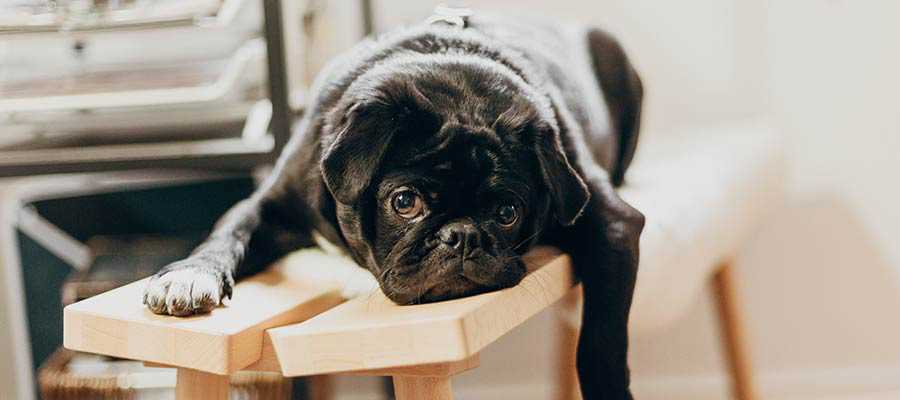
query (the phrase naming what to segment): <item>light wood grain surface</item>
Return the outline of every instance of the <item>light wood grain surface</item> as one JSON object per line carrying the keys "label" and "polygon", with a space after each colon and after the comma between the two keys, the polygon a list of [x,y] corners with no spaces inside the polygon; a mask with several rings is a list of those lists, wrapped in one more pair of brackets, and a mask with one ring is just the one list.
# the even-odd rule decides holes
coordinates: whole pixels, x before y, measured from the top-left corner
{"label": "light wood grain surface", "polygon": [[176,400],[228,400],[230,393],[230,379],[228,375],[219,375],[202,372],[189,369],[179,368],[177,372]]}
{"label": "light wood grain surface", "polygon": [[[228,374],[242,369],[260,359],[265,329],[305,320],[342,302],[339,284],[326,279],[318,280],[291,271],[292,266],[278,265],[270,270],[239,283],[235,289],[233,299],[209,314],[187,318],[154,315],[142,303],[142,292],[148,280],[139,281],[66,307],[64,311],[64,346],[70,349],[193,369],[218,374]],[[332,264],[341,262],[326,260]]]}
{"label": "light wood grain surface", "polygon": [[453,400],[450,378],[445,377],[428,377],[424,378],[399,376],[401,377],[394,377],[394,387],[397,400]]}
{"label": "light wood grain surface", "polygon": [[297,376],[391,368],[460,361],[475,355],[486,346],[559,299],[573,287],[573,280],[568,256],[560,255],[555,249],[541,248],[529,253],[528,263],[534,270],[518,285],[512,288],[456,300],[413,306],[396,306],[380,292],[353,299],[306,322],[269,330],[272,346],[285,376]]}
{"label": "light wood grain surface", "polygon": [[[455,367],[460,371],[477,366],[477,354],[484,347],[562,297],[574,284],[567,257],[550,248],[539,248],[525,257],[531,273],[514,288],[456,300],[415,306],[395,306],[378,289],[348,301],[341,297],[339,280],[347,278],[352,270],[341,272],[341,268],[357,268],[345,259],[315,251],[289,257],[271,270],[239,283],[234,290],[234,299],[207,315],[185,318],[154,315],[141,302],[141,294],[147,282],[143,280],[66,307],[64,314],[64,343],[66,348],[218,374],[227,374],[244,369],[282,372],[288,376],[349,372],[365,374],[388,374],[406,371],[407,375],[430,376]],[[430,370],[407,367],[440,364]]]}

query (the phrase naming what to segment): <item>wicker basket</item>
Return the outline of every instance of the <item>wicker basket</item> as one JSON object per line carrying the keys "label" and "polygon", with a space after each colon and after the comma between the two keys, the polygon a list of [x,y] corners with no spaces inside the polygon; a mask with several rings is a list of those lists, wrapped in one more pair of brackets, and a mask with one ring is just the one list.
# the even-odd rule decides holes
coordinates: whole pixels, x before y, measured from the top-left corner
{"label": "wicker basket", "polygon": [[[149,400],[174,399],[175,369],[146,367],[140,362],[122,360],[59,349],[39,369],[38,382],[42,400],[132,399]],[[292,390],[291,380],[274,373],[243,371],[231,376],[231,399],[260,399],[283,400],[291,398]]]}

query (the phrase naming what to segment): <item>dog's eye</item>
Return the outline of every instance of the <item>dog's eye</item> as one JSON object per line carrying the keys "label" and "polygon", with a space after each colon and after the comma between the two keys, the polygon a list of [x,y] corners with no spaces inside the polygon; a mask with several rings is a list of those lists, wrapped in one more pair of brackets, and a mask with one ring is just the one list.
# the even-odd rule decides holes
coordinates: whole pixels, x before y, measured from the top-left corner
{"label": "dog's eye", "polygon": [[409,189],[400,189],[393,194],[391,198],[391,203],[392,207],[397,214],[406,219],[411,219],[420,216],[424,211],[424,206],[422,198],[415,192]]}
{"label": "dog's eye", "polygon": [[512,226],[518,219],[518,213],[515,206],[508,204],[503,204],[498,207],[496,211],[496,218],[499,223],[504,226]]}

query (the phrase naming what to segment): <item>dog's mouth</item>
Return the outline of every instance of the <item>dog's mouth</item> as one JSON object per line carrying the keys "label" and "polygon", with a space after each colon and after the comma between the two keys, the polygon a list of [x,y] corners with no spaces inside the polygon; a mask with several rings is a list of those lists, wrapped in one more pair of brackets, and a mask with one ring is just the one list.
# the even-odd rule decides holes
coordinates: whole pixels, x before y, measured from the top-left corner
{"label": "dog's mouth", "polygon": [[479,283],[467,277],[463,274],[459,274],[455,276],[433,285],[427,290],[423,294],[418,300],[419,303],[426,303],[442,301],[471,296],[492,291],[497,289],[492,285],[487,285]]}
{"label": "dog's mouth", "polygon": [[471,259],[451,258],[432,268],[414,270],[408,266],[399,267],[394,274],[389,274],[381,284],[383,292],[396,303],[403,305],[429,303],[476,295],[513,286],[521,281],[525,274],[524,264],[519,259],[511,260],[505,265],[487,264]]}

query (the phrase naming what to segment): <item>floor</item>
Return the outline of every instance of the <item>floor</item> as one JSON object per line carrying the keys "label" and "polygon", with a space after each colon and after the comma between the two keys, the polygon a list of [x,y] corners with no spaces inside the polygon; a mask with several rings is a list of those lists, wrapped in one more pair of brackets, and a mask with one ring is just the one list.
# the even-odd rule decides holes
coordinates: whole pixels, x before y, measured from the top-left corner
{"label": "floor", "polygon": [[895,400],[900,399],[900,391],[872,393],[863,394],[859,393],[853,394],[848,394],[825,397],[811,397],[775,399],[768,399],[771,400]]}

